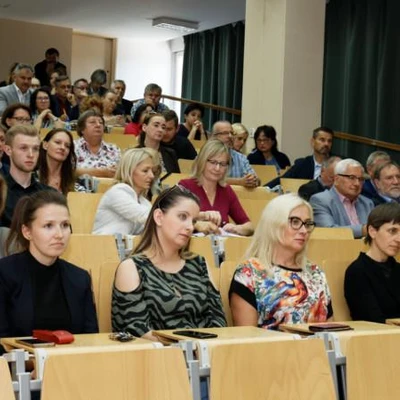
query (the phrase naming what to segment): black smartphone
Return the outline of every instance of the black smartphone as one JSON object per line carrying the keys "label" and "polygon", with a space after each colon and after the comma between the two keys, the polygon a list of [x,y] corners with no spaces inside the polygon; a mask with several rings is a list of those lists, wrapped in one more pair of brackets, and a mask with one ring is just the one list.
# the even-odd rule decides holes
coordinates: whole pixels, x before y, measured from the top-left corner
{"label": "black smartphone", "polygon": [[23,345],[36,348],[37,347],[50,347],[55,346],[55,343],[53,342],[44,341],[36,338],[30,337],[28,337],[26,338],[17,339],[16,342],[16,343],[23,344]]}
{"label": "black smartphone", "polygon": [[174,331],[173,334],[199,339],[207,339],[216,338],[219,336],[216,334],[209,333],[196,331],[190,330],[183,330],[181,331]]}

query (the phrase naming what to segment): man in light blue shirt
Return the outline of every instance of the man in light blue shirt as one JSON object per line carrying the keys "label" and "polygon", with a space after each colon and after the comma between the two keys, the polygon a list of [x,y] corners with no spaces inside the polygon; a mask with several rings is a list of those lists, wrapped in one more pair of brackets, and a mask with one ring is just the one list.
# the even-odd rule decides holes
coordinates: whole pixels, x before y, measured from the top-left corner
{"label": "man in light blue shirt", "polygon": [[228,121],[218,121],[214,123],[212,130],[212,138],[218,139],[229,147],[231,157],[227,183],[231,185],[238,185],[253,188],[258,186],[260,182],[255,172],[251,166],[246,156],[232,149],[232,124]]}

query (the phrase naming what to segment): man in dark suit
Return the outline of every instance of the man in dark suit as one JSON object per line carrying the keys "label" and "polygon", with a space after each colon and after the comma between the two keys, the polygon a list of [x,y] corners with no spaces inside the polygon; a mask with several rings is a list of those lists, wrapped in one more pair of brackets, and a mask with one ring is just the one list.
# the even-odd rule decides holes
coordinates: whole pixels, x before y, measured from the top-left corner
{"label": "man in dark suit", "polygon": [[[333,130],[327,127],[319,127],[314,129],[311,141],[311,145],[313,149],[313,154],[309,156],[295,160],[294,164],[282,177],[286,178],[305,179],[317,179],[320,175],[322,162],[328,158],[331,151],[333,140]],[[265,184],[270,188],[272,188],[280,184],[280,177],[279,177]]]}
{"label": "man in dark suit", "polygon": [[364,178],[364,170],[362,166],[358,161],[351,159],[345,159],[337,163],[335,170],[334,186],[329,190],[316,194],[311,197],[310,202],[314,211],[314,219],[317,226],[324,227],[348,227],[352,229],[355,238],[359,238],[366,235],[366,225],[369,213],[374,207],[373,202],[360,194]]}
{"label": "man in dark suit", "polygon": [[388,161],[387,163],[381,164],[375,169],[373,177],[373,181],[374,185],[377,190],[377,195],[370,199],[377,205],[382,204],[390,202],[400,202],[400,170],[399,166],[396,162],[392,161]]}
{"label": "man in dark suit", "polygon": [[53,96],[54,100],[54,115],[64,121],[75,120],[79,118],[79,106],[77,105],[77,101],[74,95],[71,91],[71,84],[70,80],[68,76],[60,76],[56,78],[55,85],[56,94]]}
{"label": "man in dark suit", "polygon": [[21,103],[29,106],[31,93],[30,88],[33,75],[33,69],[30,65],[26,64],[18,64],[14,71],[14,83],[4,87],[0,88],[0,116],[7,107],[13,104],[17,103]]}
{"label": "man in dark suit", "polygon": [[111,85],[111,90],[113,90],[118,96],[118,101],[116,110],[118,110],[118,114],[130,116],[130,112],[132,108],[133,104],[133,102],[126,99],[124,97],[126,89],[126,85],[124,81],[122,80],[114,80],[112,84]]}
{"label": "man in dark suit", "polygon": [[50,83],[51,74],[56,71],[61,75],[67,75],[67,71],[66,66],[58,61],[59,55],[59,51],[55,48],[48,48],[45,53],[45,59],[35,65],[35,77],[38,78],[42,86],[51,86]]}
{"label": "man in dark suit", "polygon": [[318,178],[311,181],[301,186],[298,191],[298,195],[308,201],[312,195],[322,192],[327,189],[331,188],[334,182],[334,169],[337,163],[341,160],[340,157],[333,156],[323,162],[321,168],[321,174]]}

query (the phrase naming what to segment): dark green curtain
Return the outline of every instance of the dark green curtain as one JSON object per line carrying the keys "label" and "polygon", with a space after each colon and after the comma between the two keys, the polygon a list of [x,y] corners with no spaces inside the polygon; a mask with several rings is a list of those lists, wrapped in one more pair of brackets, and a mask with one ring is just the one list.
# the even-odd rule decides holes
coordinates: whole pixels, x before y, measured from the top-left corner
{"label": "dark green curtain", "polygon": [[[243,72],[244,36],[245,31],[243,21],[228,25],[185,36],[184,41],[185,46],[184,51],[182,86],[182,97],[196,101],[200,101],[231,108],[241,109]],[[206,127],[210,128],[215,121],[223,119],[235,122],[239,121],[240,117],[222,112],[212,111],[206,111],[204,121]],[[182,111],[186,107],[182,104]]]}
{"label": "dark green curtain", "polygon": [[[330,0],[326,10],[325,50],[322,124],[338,131],[342,131],[361,136],[400,144],[400,50],[399,46],[400,30],[400,0]],[[355,158],[364,162],[370,152],[377,149],[373,147],[335,139],[334,152],[343,156]],[[398,159],[398,154],[393,156]]]}

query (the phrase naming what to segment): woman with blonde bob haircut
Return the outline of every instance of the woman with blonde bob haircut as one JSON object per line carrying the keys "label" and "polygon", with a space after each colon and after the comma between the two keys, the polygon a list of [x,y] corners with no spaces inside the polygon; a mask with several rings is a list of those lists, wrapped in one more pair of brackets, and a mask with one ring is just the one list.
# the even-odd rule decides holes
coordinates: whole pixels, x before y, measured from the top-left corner
{"label": "woman with blonde bob haircut", "polygon": [[119,233],[124,235],[129,234],[133,235],[140,234],[143,229],[151,208],[151,204],[146,197],[147,193],[151,188],[155,181],[155,177],[159,172],[159,160],[157,152],[148,148],[135,148],[126,150],[123,154],[115,175],[116,184],[109,189],[103,196],[100,201],[96,215],[93,230],[93,234],[115,234]]}
{"label": "woman with blonde bob haircut", "polygon": [[315,226],[312,209],[309,203],[294,194],[286,194],[271,200],[265,208],[250,245],[244,257],[245,259],[237,268],[232,280],[230,290],[230,301],[234,325],[250,325],[270,329],[277,329],[281,323],[298,323],[323,322],[333,316],[330,293],[324,272],[317,266],[306,259],[306,248],[309,237]]}
{"label": "woman with blonde bob haircut", "polygon": [[[221,227],[226,232],[232,233],[244,236],[250,236],[253,232],[253,226],[233,190],[225,181],[227,176],[230,162],[230,153],[228,147],[220,141],[215,139],[211,139],[202,147],[193,165],[193,169],[192,178],[181,180],[180,184],[188,189],[199,197],[201,213],[195,227],[196,231],[207,234],[212,233],[218,233]],[[234,223],[229,223],[229,218],[233,219]]]}

